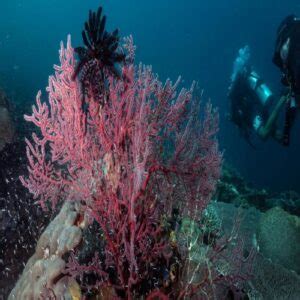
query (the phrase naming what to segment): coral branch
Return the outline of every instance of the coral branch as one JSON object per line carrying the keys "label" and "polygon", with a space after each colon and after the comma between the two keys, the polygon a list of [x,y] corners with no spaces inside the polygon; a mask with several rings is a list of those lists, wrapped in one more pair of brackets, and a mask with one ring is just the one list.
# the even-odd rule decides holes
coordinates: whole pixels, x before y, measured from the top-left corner
{"label": "coral branch", "polygon": [[[125,48],[129,52],[122,69],[122,76],[118,78],[108,73],[105,93],[108,98],[104,106],[91,96],[86,95],[83,100],[80,81],[73,80],[76,64],[69,36],[66,49],[61,43],[60,56],[60,65],[55,67],[55,75],[49,77],[48,94],[49,104],[42,103],[39,91],[32,116],[25,116],[26,120],[34,123],[39,129],[41,133],[32,135],[33,142],[26,139],[29,177],[21,177],[22,182],[45,209],[50,205],[54,208],[60,200],[80,201],[85,212],[91,216],[100,226],[105,238],[105,266],[95,268],[96,260],[86,270],[94,270],[109,286],[120,287],[129,299],[138,295],[137,284],[148,280],[151,268],[162,260],[169,261],[170,256],[168,235],[162,221],[174,207],[179,209],[181,215],[200,218],[202,212],[209,202],[219,176],[221,157],[215,137],[218,127],[217,115],[209,103],[206,108],[204,121],[200,123],[199,104],[193,97],[195,85],[177,92],[180,81],[180,77],[174,84],[169,80],[163,85],[149,67],[141,65],[134,67],[134,49],[132,38],[127,38]],[[115,277],[106,276],[108,269],[114,270]],[[180,190],[181,200],[172,196]],[[152,298],[161,294],[153,292]]]}

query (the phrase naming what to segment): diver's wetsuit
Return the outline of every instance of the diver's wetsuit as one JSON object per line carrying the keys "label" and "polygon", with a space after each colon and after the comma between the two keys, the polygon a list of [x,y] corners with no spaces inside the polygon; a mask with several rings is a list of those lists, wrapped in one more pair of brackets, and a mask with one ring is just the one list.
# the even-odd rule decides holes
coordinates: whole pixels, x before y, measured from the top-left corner
{"label": "diver's wetsuit", "polygon": [[290,100],[287,104],[283,143],[285,145],[289,145],[289,140],[290,130],[294,122],[296,115],[296,111],[300,103],[300,19],[298,19],[293,15],[286,17],[280,25],[277,31],[277,37],[275,45],[275,49],[273,59],[274,64],[280,68],[283,74],[282,83],[289,88]]}
{"label": "diver's wetsuit", "polygon": [[[277,37],[275,45],[275,49],[273,59],[274,64],[280,68],[284,75],[282,83],[287,86],[291,85],[294,93],[299,97],[300,93],[300,19],[298,19],[294,16],[288,16],[280,25],[277,32]],[[282,49],[285,44],[289,40],[289,45],[287,50],[286,57],[283,57]]]}

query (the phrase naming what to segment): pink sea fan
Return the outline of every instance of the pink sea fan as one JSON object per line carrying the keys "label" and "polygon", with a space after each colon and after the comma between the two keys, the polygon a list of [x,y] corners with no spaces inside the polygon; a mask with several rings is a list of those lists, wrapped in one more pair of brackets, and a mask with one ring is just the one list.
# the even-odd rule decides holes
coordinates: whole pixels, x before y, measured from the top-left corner
{"label": "pink sea fan", "polygon": [[[61,199],[81,202],[83,210],[98,222],[105,237],[105,269],[112,268],[117,275],[109,284],[118,290],[123,290],[130,299],[134,294],[134,288],[149,275],[149,266],[158,262],[161,257],[168,258],[168,241],[162,225],[162,218],[170,213],[171,209],[177,207],[182,215],[198,218],[209,202],[219,176],[221,157],[215,137],[218,127],[217,113],[207,104],[203,122],[200,122],[199,103],[193,99],[195,83],[188,89],[177,90],[180,83],[180,77],[174,85],[169,79],[165,84],[161,83],[150,67],[141,65],[134,66],[134,48],[132,38],[127,39],[124,47],[128,52],[128,56],[122,68],[122,78],[118,79],[107,74],[108,85],[106,105],[101,105],[93,98],[84,99],[79,82],[72,79],[75,68],[74,51],[68,36],[67,48],[61,44],[60,55],[60,66],[54,66],[55,75],[49,77],[48,94],[49,104],[42,103],[39,91],[32,116],[25,116],[26,120],[34,123],[40,129],[40,134],[32,134],[33,143],[26,138],[29,178],[21,177],[22,182],[46,210],[50,203],[53,209]],[[99,273],[104,274],[99,265]]]}

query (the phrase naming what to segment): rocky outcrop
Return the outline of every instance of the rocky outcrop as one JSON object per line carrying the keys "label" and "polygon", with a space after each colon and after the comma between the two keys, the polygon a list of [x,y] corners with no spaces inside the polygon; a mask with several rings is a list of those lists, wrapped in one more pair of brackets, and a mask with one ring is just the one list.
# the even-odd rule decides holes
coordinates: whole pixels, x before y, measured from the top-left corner
{"label": "rocky outcrop", "polygon": [[231,204],[217,202],[213,204],[216,211],[222,220],[222,227],[225,233],[229,234],[235,222],[239,219],[239,236],[243,239],[245,250],[249,252],[252,247],[257,250],[256,258],[253,262],[252,271],[252,275],[246,283],[244,287],[247,292],[249,299],[257,300],[290,299],[300,299],[300,276],[295,272],[299,266],[300,249],[299,244],[299,218],[291,215],[279,208],[274,208],[265,213],[253,208],[247,209],[237,208]]}
{"label": "rocky outcrop", "polygon": [[264,189],[259,189],[252,186],[235,170],[227,164],[224,164],[222,171],[222,176],[218,184],[215,198],[220,202],[231,203],[236,206],[245,208],[254,207],[264,212],[274,207],[280,207],[289,213],[300,216],[300,196],[296,191],[274,192]]}

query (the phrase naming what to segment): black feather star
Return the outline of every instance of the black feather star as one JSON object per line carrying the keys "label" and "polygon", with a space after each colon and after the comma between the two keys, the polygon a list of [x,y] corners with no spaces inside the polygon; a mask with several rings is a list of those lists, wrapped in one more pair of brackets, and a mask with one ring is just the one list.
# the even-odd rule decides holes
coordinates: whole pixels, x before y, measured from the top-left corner
{"label": "black feather star", "polygon": [[121,77],[120,72],[117,65],[125,61],[125,54],[118,52],[119,42],[119,37],[117,29],[110,33],[105,30],[106,20],[106,16],[102,14],[102,7],[99,7],[96,12],[89,11],[89,19],[84,25],[84,29],[82,32],[82,36],[84,47],[79,47],[75,48],[75,52],[77,53],[79,60],[74,72],[73,79],[78,77],[82,85],[84,94],[97,100],[103,105],[105,101],[105,94],[107,83],[106,76],[111,75],[117,78]]}

